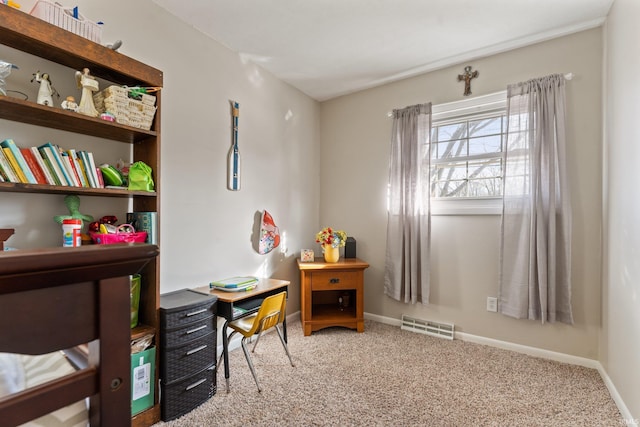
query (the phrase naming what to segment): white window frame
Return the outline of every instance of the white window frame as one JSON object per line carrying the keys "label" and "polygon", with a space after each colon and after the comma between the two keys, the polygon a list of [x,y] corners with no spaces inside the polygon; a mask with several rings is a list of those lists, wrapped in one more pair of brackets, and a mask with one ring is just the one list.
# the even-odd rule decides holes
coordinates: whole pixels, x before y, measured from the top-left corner
{"label": "white window frame", "polygon": [[[487,114],[494,112],[506,112],[506,103],[507,95],[506,90],[490,94],[453,102],[440,104],[432,106],[432,124],[439,122],[460,119],[461,121],[473,116]],[[500,215],[502,211],[502,197],[469,198],[449,199],[431,197],[431,215]]]}

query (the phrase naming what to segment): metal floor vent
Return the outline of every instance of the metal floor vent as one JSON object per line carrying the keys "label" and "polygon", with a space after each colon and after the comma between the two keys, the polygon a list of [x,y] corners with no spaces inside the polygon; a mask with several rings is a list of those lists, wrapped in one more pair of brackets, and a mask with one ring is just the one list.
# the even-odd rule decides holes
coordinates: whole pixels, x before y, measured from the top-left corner
{"label": "metal floor vent", "polygon": [[450,324],[418,319],[403,315],[402,316],[401,329],[415,332],[446,339],[453,340],[454,338],[454,324]]}

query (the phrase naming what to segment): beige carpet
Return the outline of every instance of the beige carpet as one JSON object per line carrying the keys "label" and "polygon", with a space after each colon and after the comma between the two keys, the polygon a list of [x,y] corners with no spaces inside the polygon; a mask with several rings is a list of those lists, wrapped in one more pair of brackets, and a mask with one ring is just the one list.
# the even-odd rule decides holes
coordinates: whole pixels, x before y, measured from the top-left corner
{"label": "beige carpet", "polygon": [[300,323],[296,321],[288,324],[289,346],[296,367],[291,367],[275,332],[262,337],[253,359],[263,391],[259,394],[240,348],[230,354],[231,392],[226,394],[223,370],[218,371],[218,392],[210,400],[183,417],[157,426],[475,426],[620,426],[624,423],[597,370],[550,361],[490,347],[456,340],[450,341],[401,330],[397,327],[370,321],[365,321],[365,332],[360,334],[344,328],[328,328],[304,338]]}

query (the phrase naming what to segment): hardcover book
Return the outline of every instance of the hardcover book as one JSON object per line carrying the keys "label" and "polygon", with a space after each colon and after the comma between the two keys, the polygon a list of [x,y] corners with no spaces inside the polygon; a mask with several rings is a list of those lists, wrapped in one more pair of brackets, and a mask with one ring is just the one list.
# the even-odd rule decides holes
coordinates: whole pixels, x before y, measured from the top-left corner
{"label": "hardcover book", "polygon": [[58,147],[49,142],[38,147],[38,148],[42,154],[44,149],[43,157],[46,155],[55,170],[56,175],[58,175],[61,185],[70,186],[75,186],[65,167],[61,155],[60,155]]}
{"label": "hardcover book", "polygon": [[37,180],[29,168],[20,150],[12,139],[6,139],[0,143],[3,148],[8,148],[17,163],[19,169],[21,169],[22,173],[25,177],[27,183],[37,184]]}
{"label": "hardcover book", "polygon": [[29,168],[33,174],[38,184],[48,184],[46,177],[43,171],[33,155],[33,154],[29,148],[21,148],[20,150]]}
{"label": "hardcover book", "polygon": [[6,182],[11,182],[16,183],[20,182],[20,181],[5,155],[3,150],[0,150],[0,171],[5,179]]}

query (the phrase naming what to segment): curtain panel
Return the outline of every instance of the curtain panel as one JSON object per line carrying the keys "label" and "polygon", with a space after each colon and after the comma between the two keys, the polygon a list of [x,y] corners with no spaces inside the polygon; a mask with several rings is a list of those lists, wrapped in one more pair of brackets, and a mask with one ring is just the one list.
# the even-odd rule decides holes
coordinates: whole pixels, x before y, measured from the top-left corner
{"label": "curtain panel", "polygon": [[393,119],[389,171],[387,236],[384,283],[384,293],[395,300],[407,303],[429,303],[430,265],[430,149],[431,103],[411,106],[393,111]]}
{"label": "curtain panel", "polygon": [[500,312],[505,315],[549,322],[559,321],[572,324],[573,320],[571,304],[571,211],[566,170],[565,127],[565,77],[558,74],[508,86],[507,98],[507,135],[504,166],[504,190],[501,232],[500,281]]}

